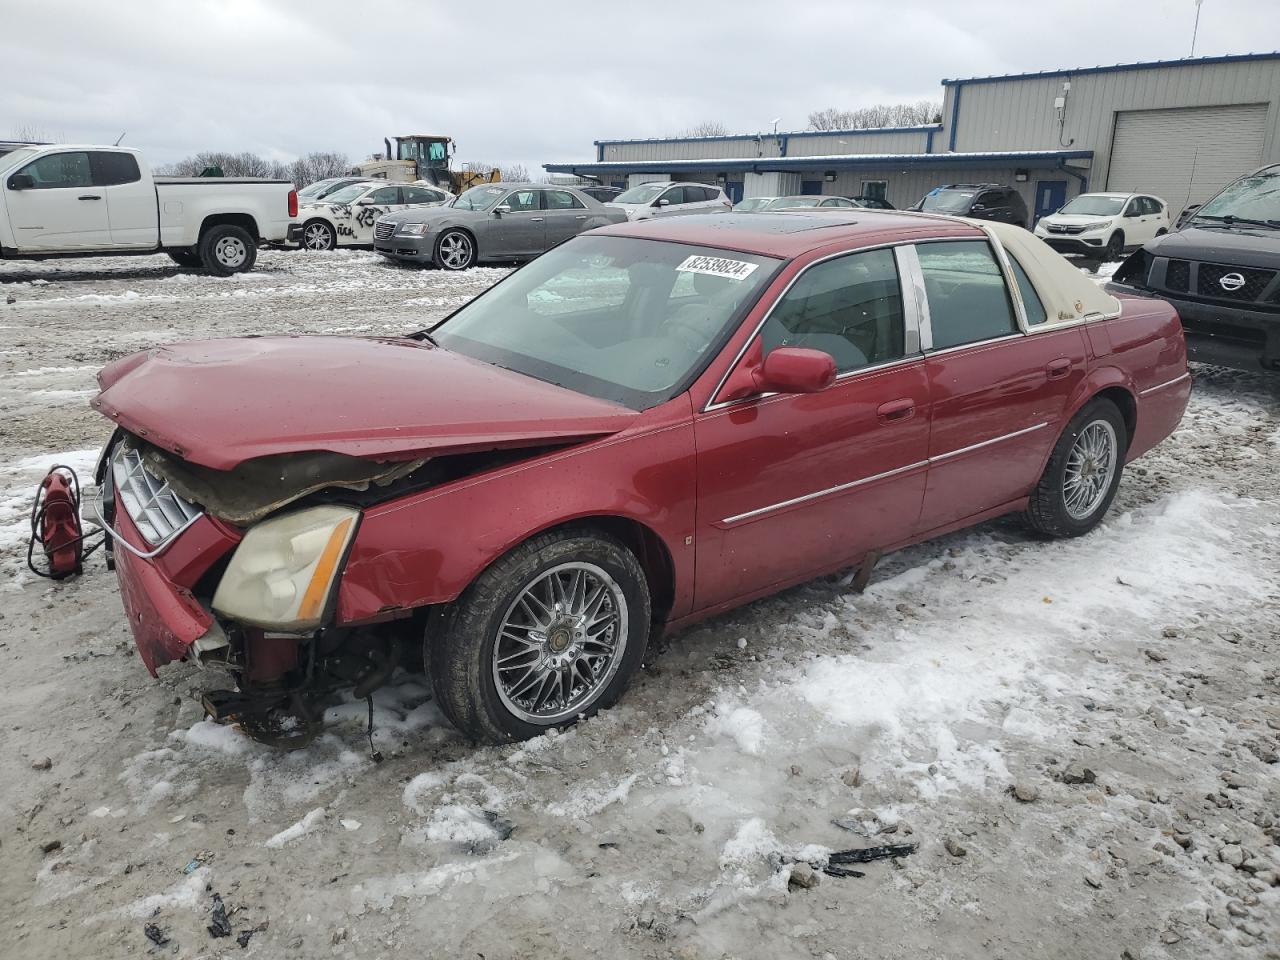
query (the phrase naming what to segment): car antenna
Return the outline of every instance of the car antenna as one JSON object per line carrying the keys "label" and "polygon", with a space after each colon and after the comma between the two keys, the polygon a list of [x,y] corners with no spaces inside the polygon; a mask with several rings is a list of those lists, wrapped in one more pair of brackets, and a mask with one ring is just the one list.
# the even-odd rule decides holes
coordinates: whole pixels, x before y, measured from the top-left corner
{"label": "car antenna", "polygon": [[115,141],[114,146],[119,146],[121,142],[124,138],[127,132],[128,131],[122,131],[120,137]]}

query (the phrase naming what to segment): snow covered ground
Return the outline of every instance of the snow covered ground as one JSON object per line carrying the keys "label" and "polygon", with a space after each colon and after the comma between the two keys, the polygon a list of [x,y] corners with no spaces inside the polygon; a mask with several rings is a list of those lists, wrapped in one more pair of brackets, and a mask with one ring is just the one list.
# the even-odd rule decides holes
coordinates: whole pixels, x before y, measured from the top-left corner
{"label": "snow covered ground", "polygon": [[[364,957],[417,956],[684,958],[1188,958],[1280,955],[1280,826],[1280,629],[1280,381],[1202,367],[1184,428],[1128,471],[1107,523],[1084,540],[1044,544],[1007,519],[889,556],[861,596],[838,578],[815,581],[665,640],[619,707],[575,729],[517,746],[472,748],[442,721],[422,677],[404,673],[375,696],[375,765],[366,742],[364,702],[333,707],[327,733],[303,752],[280,753],[203,719],[193,693],[217,678],[181,665],[152,681],[134,652],[111,577],[95,558],[81,580],[50,585],[22,569],[29,492],[52,461],[87,470],[108,429],[87,407],[96,369],[113,358],[154,343],[188,337],[290,331],[389,333],[425,326],[503,275],[501,268],[456,275],[387,266],[371,253],[263,253],[260,272],[226,280],[181,273],[163,258],[0,265],[0,801],[0,956]],[[916,853],[806,888],[787,883],[797,861],[822,869],[832,851],[888,843],[917,844]],[[209,937],[214,892],[226,903],[232,937]],[[143,933],[150,923],[171,941],[155,949]]]}

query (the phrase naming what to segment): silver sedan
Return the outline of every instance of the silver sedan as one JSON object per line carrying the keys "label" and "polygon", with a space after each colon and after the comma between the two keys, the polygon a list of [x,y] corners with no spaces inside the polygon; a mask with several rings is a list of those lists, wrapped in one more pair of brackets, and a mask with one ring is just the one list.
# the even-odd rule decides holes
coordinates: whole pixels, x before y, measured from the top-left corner
{"label": "silver sedan", "polygon": [[407,210],[386,215],[376,221],[374,229],[374,250],[399,261],[436,265],[446,270],[463,270],[483,261],[505,261],[530,259],[578,233],[607,224],[627,221],[624,211],[609,208],[574,188],[550,185],[496,183],[473,186],[445,206]]}

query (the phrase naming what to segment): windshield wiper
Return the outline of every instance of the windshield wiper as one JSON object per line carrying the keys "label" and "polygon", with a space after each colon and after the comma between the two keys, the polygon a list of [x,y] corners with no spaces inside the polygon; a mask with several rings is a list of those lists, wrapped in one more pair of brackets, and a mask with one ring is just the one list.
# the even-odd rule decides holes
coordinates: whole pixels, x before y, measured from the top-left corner
{"label": "windshield wiper", "polygon": [[1228,226],[1236,224],[1243,224],[1266,227],[1274,229],[1280,228],[1280,221],[1274,220],[1262,220],[1225,215],[1225,216],[1197,214],[1191,219],[1196,220],[1216,221]]}

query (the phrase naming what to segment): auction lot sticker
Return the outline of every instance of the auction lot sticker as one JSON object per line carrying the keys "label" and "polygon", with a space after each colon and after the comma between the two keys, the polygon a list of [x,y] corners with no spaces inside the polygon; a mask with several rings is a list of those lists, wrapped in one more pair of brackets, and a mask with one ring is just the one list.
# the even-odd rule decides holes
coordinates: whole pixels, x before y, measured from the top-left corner
{"label": "auction lot sticker", "polygon": [[679,271],[711,275],[736,280],[743,280],[757,268],[758,264],[724,258],[699,255],[694,255],[689,257],[675,269]]}

